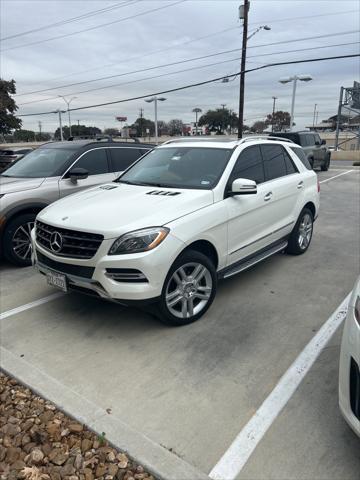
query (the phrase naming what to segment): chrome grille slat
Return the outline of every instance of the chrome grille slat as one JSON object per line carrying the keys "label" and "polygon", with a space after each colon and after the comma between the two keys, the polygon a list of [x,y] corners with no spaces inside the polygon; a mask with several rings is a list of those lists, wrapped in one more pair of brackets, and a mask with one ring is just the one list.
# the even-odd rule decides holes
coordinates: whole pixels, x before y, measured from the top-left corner
{"label": "chrome grille slat", "polygon": [[[37,243],[47,250],[55,255],[62,257],[88,259],[92,258],[96,253],[103,239],[103,235],[91,233],[75,231],[56,227],[37,221],[36,224],[36,239]],[[58,232],[61,236],[63,241],[61,250],[58,252],[51,250],[51,236],[54,232]]]}

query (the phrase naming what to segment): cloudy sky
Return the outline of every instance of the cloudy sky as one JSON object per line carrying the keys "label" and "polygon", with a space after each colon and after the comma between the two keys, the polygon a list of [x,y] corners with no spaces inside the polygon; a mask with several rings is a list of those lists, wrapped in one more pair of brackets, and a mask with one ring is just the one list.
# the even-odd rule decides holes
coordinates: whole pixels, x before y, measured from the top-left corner
{"label": "cloudy sky", "polygon": [[[74,108],[144,95],[239,72],[242,25],[238,19],[239,0],[1,0],[1,78],[16,80],[18,113],[40,113],[66,107],[59,95],[74,99],[70,106]],[[271,31],[262,30],[249,40],[247,68],[254,68],[269,63],[359,53],[359,2],[355,0],[252,0],[249,15],[249,35],[260,25],[270,25]],[[245,118],[247,125],[264,118],[272,109],[272,97],[277,96],[277,109],[290,110],[292,85],[279,84],[279,78],[296,74],[311,74],[314,81],[298,83],[295,118],[298,127],[312,124],[314,105],[318,104],[319,120],[336,113],[340,86],[351,86],[359,77],[359,58],[275,67],[249,73],[246,78]],[[219,82],[165,95],[167,100],[159,104],[159,119],[181,118],[185,122],[194,121],[193,107],[200,107],[203,111],[224,105],[237,111],[239,79],[225,83]],[[119,104],[81,110],[72,112],[72,121],[100,127],[118,127],[115,116],[127,116],[130,124],[136,119],[140,108],[144,108],[144,117],[153,119],[153,106],[140,99]],[[37,130],[40,119],[43,131],[54,131],[57,126],[57,115],[23,116],[23,128]]]}

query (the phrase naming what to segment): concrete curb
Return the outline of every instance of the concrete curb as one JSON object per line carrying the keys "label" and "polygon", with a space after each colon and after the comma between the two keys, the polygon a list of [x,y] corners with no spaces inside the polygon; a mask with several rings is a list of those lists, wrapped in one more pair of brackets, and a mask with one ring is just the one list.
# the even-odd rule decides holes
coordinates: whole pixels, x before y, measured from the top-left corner
{"label": "concrete curb", "polygon": [[35,393],[54,403],[60,410],[82,423],[92,430],[99,433],[105,432],[108,440],[113,446],[126,453],[136,462],[142,465],[145,469],[159,480],[209,480],[208,476],[166,449],[124,423],[119,419],[108,414],[104,410],[35,367],[26,361],[16,356],[5,348],[0,347],[0,367],[3,371],[16,379],[21,383],[32,389]]}

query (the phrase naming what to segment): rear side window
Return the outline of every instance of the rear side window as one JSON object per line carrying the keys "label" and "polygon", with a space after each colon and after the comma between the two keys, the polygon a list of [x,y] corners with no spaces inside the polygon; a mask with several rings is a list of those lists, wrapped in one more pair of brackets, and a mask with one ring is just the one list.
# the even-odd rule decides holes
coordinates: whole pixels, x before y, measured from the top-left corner
{"label": "rear side window", "polygon": [[235,179],[239,178],[243,178],[255,181],[258,184],[264,182],[264,172],[262,158],[260,148],[259,146],[252,146],[243,150],[240,154],[237,160],[232,173],[230,177],[230,183],[232,183]]}
{"label": "rear side window", "polygon": [[281,145],[272,145],[261,145],[261,151],[263,156],[264,164],[265,177],[265,181],[267,181],[287,175],[287,170],[285,156],[285,152]]}
{"label": "rear side window", "polygon": [[109,172],[107,157],[105,149],[101,148],[91,150],[85,153],[75,164],[72,168],[82,168],[86,169],[89,173],[89,175],[93,175],[104,174]]}
{"label": "rear side window", "polygon": [[305,153],[301,148],[291,147],[290,147],[291,149],[297,156],[308,170],[312,170],[312,168],[309,162]]}
{"label": "rear side window", "polygon": [[113,171],[117,172],[124,171],[138,159],[148,151],[148,149],[128,148],[119,148],[115,147],[109,149],[111,155],[112,161]]}

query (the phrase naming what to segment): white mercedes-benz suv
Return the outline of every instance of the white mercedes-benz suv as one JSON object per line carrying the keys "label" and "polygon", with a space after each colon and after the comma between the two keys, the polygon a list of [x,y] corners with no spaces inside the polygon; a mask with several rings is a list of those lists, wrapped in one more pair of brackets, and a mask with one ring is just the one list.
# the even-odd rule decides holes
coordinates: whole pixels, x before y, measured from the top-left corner
{"label": "white mercedes-benz suv", "polygon": [[161,319],[170,325],[184,325],[199,319],[208,309],[214,300],[218,280],[233,275],[278,252],[284,251],[296,255],[306,252],[312,237],[314,219],[318,216],[319,202],[319,183],[301,148],[290,141],[274,138],[250,137],[238,141],[190,140],[171,140],[145,155],[114,182],[92,188],[56,202],[39,212],[32,235],[34,261],[49,283],[65,291],[75,290],[118,301],[123,304],[154,304]]}

